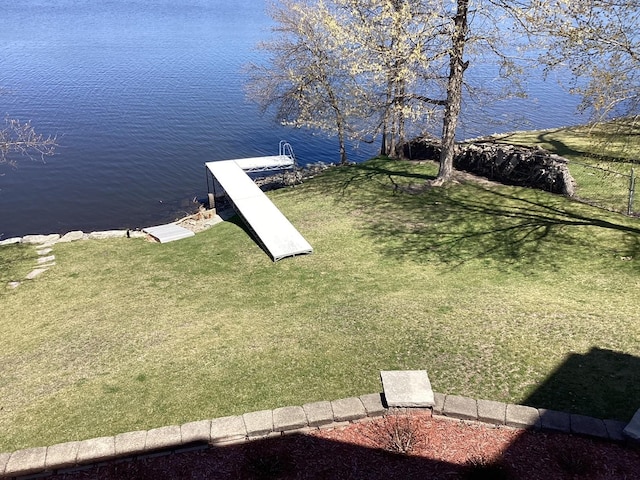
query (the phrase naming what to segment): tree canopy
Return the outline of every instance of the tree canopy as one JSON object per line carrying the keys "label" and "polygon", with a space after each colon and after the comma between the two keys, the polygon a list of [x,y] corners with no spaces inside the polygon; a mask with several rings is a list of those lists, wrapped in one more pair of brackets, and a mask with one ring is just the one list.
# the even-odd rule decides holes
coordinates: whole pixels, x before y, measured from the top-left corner
{"label": "tree canopy", "polygon": [[456,133],[466,85],[470,97],[478,89],[465,83],[465,72],[470,63],[491,61],[500,67],[498,77],[508,81],[517,89],[522,58],[535,59],[522,51],[530,44],[545,54],[536,60],[550,68],[568,65],[577,80],[573,90],[583,96],[583,107],[606,115],[637,110],[639,97],[638,32],[639,8],[633,0],[405,0],[282,0],[270,11],[275,23],[275,38],[261,45],[270,56],[266,65],[254,66],[250,87],[251,94],[264,108],[275,107],[277,118],[286,124],[323,130],[338,135],[342,162],[346,161],[345,138],[367,141],[381,137],[381,153],[400,157],[404,142],[417,136],[439,135],[443,144],[437,183],[447,182],[451,175]]}
{"label": "tree canopy", "polygon": [[531,29],[545,36],[548,42],[548,48],[540,61],[549,68],[568,68],[575,78],[572,91],[582,97],[581,109],[590,110],[596,120],[603,120],[620,116],[637,116],[640,112],[640,4],[634,0],[537,0],[527,13],[526,19]]}

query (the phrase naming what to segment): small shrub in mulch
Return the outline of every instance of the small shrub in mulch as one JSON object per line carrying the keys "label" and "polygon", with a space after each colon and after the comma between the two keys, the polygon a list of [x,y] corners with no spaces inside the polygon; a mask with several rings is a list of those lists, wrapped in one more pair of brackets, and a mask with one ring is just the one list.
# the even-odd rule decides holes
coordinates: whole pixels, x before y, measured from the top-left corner
{"label": "small shrub in mulch", "polygon": [[498,461],[488,459],[482,456],[473,456],[467,463],[463,476],[463,480],[516,480],[514,475],[507,469],[504,464]]}
{"label": "small shrub in mulch", "polygon": [[377,447],[391,453],[401,454],[406,455],[411,453],[416,447],[418,442],[421,440],[418,435],[419,428],[416,424],[416,420],[410,415],[395,413],[385,416],[383,420],[374,424],[368,433],[368,437],[372,440]]}

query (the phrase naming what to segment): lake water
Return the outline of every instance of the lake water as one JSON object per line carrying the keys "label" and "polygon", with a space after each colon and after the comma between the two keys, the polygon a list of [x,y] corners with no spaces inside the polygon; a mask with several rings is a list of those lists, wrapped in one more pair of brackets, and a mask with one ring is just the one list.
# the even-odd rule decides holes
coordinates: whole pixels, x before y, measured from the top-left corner
{"label": "lake water", "polygon": [[[175,220],[193,209],[193,201],[206,198],[205,161],[275,154],[281,138],[290,141],[301,164],[338,161],[338,151],[335,139],[281,126],[260,115],[256,106],[244,99],[244,65],[261,58],[254,45],[269,36],[270,20],[265,12],[267,0],[102,0],[23,0],[19,2],[1,2],[0,17],[0,114],[31,121],[40,133],[58,135],[58,152],[44,163],[21,160],[16,169],[0,165],[0,239],[34,233],[62,233],[78,229],[85,231],[145,227]],[[529,81],[532,100],[495,106],[488,116],[469,117],[460,136],[471,136],[519,128],[519,124],[497,125],[487,119],[499,120],[527,111],[531,127],[544,128],[575,124],[584,120],[575,114],[576,99],[563,92],[554,82],[544,83],[534,74]],[[361,161],[373,155],[378,146],[366,145],[350,151],[350,160]]]}

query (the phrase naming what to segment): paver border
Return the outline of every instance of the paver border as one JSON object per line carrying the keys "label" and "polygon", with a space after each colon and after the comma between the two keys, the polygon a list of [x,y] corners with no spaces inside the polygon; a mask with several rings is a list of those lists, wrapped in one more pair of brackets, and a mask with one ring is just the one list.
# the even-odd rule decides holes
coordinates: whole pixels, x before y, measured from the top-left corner
{"label": "paver border", "polygon": [[[32,478],[57,472],[88,468],[92,465],[111,460],[170,454],[197,448],[206,448],[247,442],[267,437],[274,437],[299,432],[338,428],[353,423],[369,421],[376,417],[394,413],[398,410],[385,404],[384,393],[373,393],[330,401],[319,401],[297,406],[288,406],[207,420],[203,420],[139,431],[125,432],[113,436],[74,441],[43,447],[36,447],[10,452],[0,452],[0,478]],[[400,410],[404,413],[428,414],[436,418],[446,418],[455,421],[486,424],[508,428],[534,429],[565,434],[573,434],[616,442],[634,442],[634,438],[625,431],[640,414],[640,409],[629,424],[614,420],[603,420],[591,417],[522,405],[517,405],[433,392],[435,403],[432,407],[408,407]]]}

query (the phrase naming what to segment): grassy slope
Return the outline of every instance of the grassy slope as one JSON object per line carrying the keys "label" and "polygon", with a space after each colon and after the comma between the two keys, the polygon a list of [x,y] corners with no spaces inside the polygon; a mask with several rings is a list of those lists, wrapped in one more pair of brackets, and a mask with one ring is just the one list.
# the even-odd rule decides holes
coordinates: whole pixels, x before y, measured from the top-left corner
{"label": "grassy slope", "polygon": [[[640,124],[635,120],[620,120],[608,123],[548,130],[520,132],[498,136],[503,142],[525,145],[537,145],[559,154],[570,160],[569,170],[577,183],[576,196],[585,200],[615,211],[626,213],[629,203],[629,177],[632,167],[635,167],[635,176],[638,177],[640,158]],[[640,213],[640,195],[636,186],[636,192],[632,206],[632,212]]]}
{"label": "grassy slope", "polygon": [[190,239],[162,245],[127,239],[55,245],[57,266],[36,280],[0,294],[0,375],[0,451],[118,433],[207,418],[380,391],[379,369],[427,369],[437,391],[554,408],[597,416],[627,419],[634,413],[640,393],[640,313],[637,300],[640,283],[640,223],[540,192],[504,187],[488,188],[471,183],[427,191],[420,186],[436,172],[432,166],[377,160],[366,164],[331,170],[304,185],[274,192],[270,195],[314,247],[314,254],[272,263],[237,223],[223,223]]}

